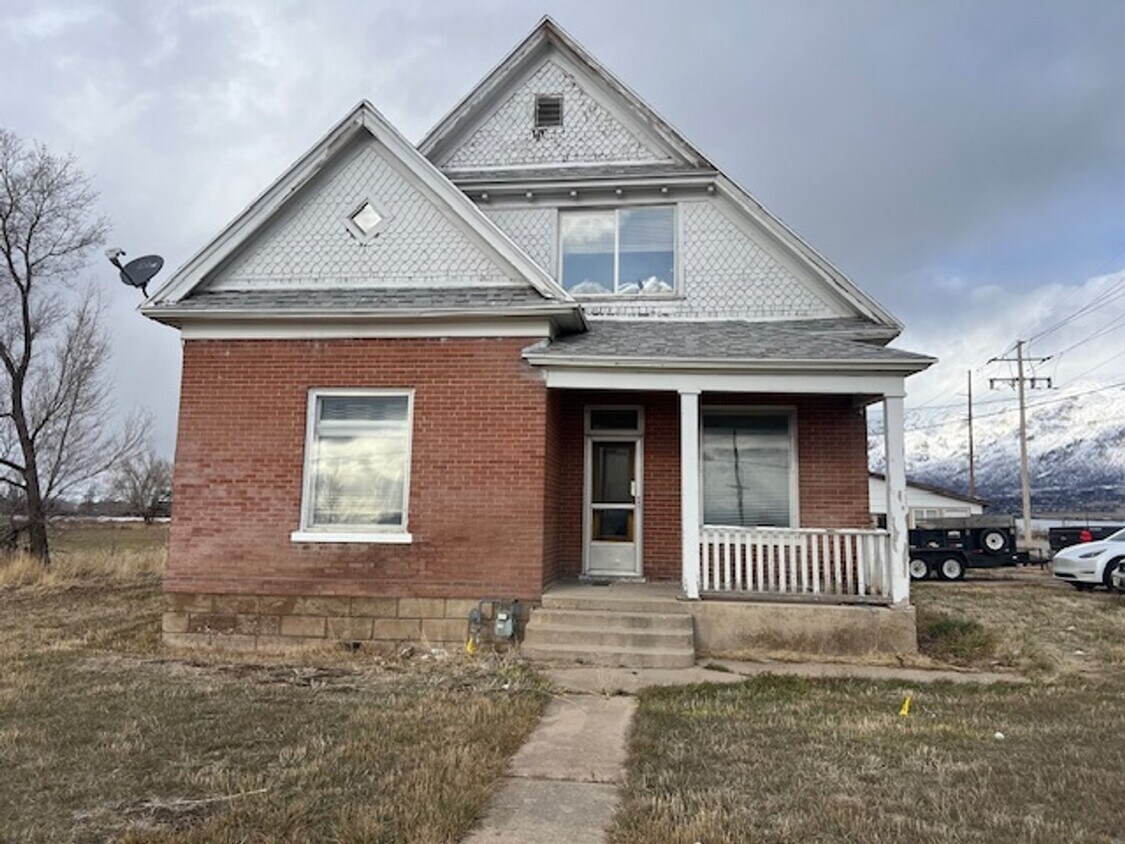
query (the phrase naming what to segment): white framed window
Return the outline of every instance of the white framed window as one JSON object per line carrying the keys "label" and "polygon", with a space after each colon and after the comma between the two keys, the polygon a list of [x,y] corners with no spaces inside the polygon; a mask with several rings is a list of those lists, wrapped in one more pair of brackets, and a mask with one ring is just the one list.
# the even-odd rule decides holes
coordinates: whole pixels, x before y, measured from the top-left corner
{"label": "white framed window", "polygon": [[300,529],[291,535],[294,542],[411,542],[407,527],[412,437],[413,390],[339,389],[313,389],[309,391],[301,520]]}
{"label": "white framed window", "polygon": [[703,408],[701,424],[701,462],[704,523],[709,525],[755,527],[793,527],[799,525],[796,432],[795,412],[788,409],[729,407]]}
{"label": "white framed window", "polygon": [[561,280],[564,288],[577,296],[629,296],[670,295],[676,292],[676,214],[674,205],[640,205],[612,209],[559,211]]}

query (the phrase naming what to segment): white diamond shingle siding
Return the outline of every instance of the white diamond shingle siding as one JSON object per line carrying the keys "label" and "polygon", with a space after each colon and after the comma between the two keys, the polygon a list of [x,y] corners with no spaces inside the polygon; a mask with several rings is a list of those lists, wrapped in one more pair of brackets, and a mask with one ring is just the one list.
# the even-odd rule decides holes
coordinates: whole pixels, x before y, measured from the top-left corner
{"label": "white diamond shingle siding", "polygon": [[[361,140],[344,152],[338,162],[320,174],[297,196],[243,250],[215,274],[207,289],[212,291],[301,286],[368,287],[519,283],[507,276],[501,266],[381,154],[377,142]],[[368,199],[387,217],[374,240],[360,241],[348,233],[344,218]]]}
{"label": "white diamond shingle siding", "polygon": [[[668,155],[650,148],[607,109],[582,89],[575,77],[554,60],[547,60],[497,108],[491,116],[441,163],[442,169],[458,169],[520,165],[614,162],[670,162]],[[539,135],[533,134],[535,97],[540,94],[563,95],[563,127],[543,130]]]}
{"label": "white diamond shingle siding", "polygon": [[[769,253],[725,213],[715,199],[681,202],[676,206],[681,217],[679,298],[583,300],[584,310],[591,316],[738,319],[815,319],[839,316],[807,283]],[[557,273],[558,209],[550,207],[487,209],[488,216],[548,272]]]}
{"label": "white diamond shingle siding", "polygon": [[554,276],[556,272],[557,257],[557,210],[548,206],[542,208],[510,209],[485,209],[486,215],[542,268]]}

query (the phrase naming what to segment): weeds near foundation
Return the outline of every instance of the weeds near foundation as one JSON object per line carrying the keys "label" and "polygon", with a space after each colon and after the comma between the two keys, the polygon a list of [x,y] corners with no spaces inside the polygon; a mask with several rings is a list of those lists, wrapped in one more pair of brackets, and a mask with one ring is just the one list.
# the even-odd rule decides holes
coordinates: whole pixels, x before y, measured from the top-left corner
{"label": "weeds near foundation", "polygon": [[918,649],[924,654],[937,659],[961,665],[969,665],[989,659],[995,654],[998,642],[998,635],[977,621],[930,611],[919,611],[917,621]]}

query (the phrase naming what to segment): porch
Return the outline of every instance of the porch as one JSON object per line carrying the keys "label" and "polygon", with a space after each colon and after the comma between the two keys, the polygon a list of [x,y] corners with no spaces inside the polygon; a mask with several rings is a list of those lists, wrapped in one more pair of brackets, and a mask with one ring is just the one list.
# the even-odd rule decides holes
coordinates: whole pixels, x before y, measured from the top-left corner
{"label": "porch", "polygon": [[[677,595],[686,599],[884,606],[907,603],[905,525],[900,530],[901,547],[896,552],[895,521],[886,529],[872,529],[868,497],[865,405],[882,400],[892,419],[899,398],[831,393],[801,394],[778,392],[553,389],[548,408],[548,528],[544,572],[544,587],[572,579],[675,583]],[[904,503],[905,476],[888,486],[888,498]],[[896,433],[889,431],[887,452],[896,451]]]}

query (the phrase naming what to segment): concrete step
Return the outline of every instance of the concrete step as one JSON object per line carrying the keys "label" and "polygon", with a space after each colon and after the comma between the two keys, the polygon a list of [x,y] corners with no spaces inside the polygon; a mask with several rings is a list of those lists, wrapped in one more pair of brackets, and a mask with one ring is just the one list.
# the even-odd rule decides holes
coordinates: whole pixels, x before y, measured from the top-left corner
{"label": "concrete step", "polygon": [[662,650],[669,649],[694,650],[693,630],[670,630],[658,628],[640,631],[628,628],[608,627],[602,629],[565,627],[541,623],[538,618],[526,628],[523,646],[552,645],[610,647],[629,650],[648,649]]}
{"label": "concrete step", "polygon": [[526,657],[542,661],[571,662],[596,666],[642,668],[686,668],[695,665],[694,648],[628,648],[600,645],[585,645],[581,646],[554,644],[529,644],[525,642],[521,649],[521,654]]}
{"label": "concrete step", "polygon": [[612,627],[640,631],[658,629],[692,632],[693,627],[692,615],[685,613],[617,612],[613,610],[590,610],[558,609],[541,607],[535,609],[533,616],[537,625],[543,623],[558,627],[601,629]]}
{"label": "concrete step", "polygon": [[587,590],[579,594],[556,593],[548,592],[543,595],[541,604],[543,608],[565,610],[608,611],[622,613],[687,614],[686,610],[681,609],[675,599],[648,598],[629,596],[614,596],[608,588],[605,595],[591,595]]}

